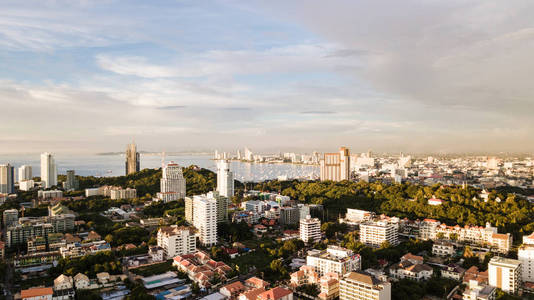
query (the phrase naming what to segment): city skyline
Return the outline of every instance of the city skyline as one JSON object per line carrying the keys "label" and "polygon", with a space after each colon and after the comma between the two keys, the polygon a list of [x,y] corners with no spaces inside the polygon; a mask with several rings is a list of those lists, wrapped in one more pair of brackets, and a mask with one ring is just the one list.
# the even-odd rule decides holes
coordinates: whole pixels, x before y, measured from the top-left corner
{"label": "city skyline", "polygon": [[340,145],[362,151],[370,148],[377,152],[446,153],[473,152],[532,152],[534,122],[529,115],[534,104],[529,80],[534,22],[528,14],[534,4],[517,1],[426,2],[412,1],[351,2],[337,1],[325,8],[320,1],[246,1],[155,1],[149,5],[140,1],[50,1],[30,2],[8,1],[0,4],[0,105],[7,114],[3,116],[7,126],[0,128],[1,153],[42,152],[63,153],[121,151],[125,142],[134,138],[144,151],[180,151],[242,148],[248,146],[258,152],[274,149],[327,151]]}

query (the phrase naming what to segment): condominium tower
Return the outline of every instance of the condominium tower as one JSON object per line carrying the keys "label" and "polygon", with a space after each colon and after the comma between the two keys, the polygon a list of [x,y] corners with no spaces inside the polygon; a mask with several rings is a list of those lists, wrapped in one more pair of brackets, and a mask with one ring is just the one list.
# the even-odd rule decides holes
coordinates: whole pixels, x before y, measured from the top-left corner
{"label": "condominium tower", "polygon": [[43,188],[49,188],[53,186],[57,186],[57,168],[54,157],[51,153],[46,152],[41,154],[41,179]]}
{"label": "condominium tower", "polygon": [[171,226],[162,227],[158,230],[157,237],[157,245],[163,248],[165,255],[167,259],[172,258],[178,255],[182,255],[192,253],[196,251],[196,237],[193,228],[181,226],[173,225]]}
{"label": "condominium tower", "polygon": [[19,183],[26,180],[31,180],[32,178],[32,166],[28,165],[22,165],[22,166],[18,168],[18,181]]}
{"label": "condominium tower", "polygon": [[140,171],[140,155],[137,151],[136,144],[132,143],[127,146],[126,152],[125,173],[127,175]]}
{"label": "condominium tower", "polygon": [[204,196],[195,196],[192,201],[193,211],[193,226],[197,229],[200,243],[205,246],[211,246],[217,244],[217,200],[211,196],[211,198]]}
{"label": "condominium tower", "polygon": [[300,226],[299,230],[300,234],[300,239],[306,243],[311,242],[316,242],[320,241],[321,237],[321,223],[319,219],[317,218],[312,218],[308,215],[305,219],[301,219],[300,222]]}
{"label": "condominium tower", "polygon": [[391,283],[382,281],[367,273],[363,272],[350,272],[343,277],[340,281],[340,287],[339,300],[391,300]]}
{"label": "condominium tower", "polygon": [[160,183],[160,193],[158,193],[157,198],[165,202],[174,201],[179,199],[183,199],[186,195],[186,181],[183,175],[182,168],[177,164],[171,162],[164,167],[162,171],[162,177]]}
{"label": "condominium tower", "polygon": [[230,165],[228,160],[223,159],[218,161],[217,166],[217,190],[221,196],[229,198],[233,197],[234,193],[234,179],[233,174],[230,170]]}
{"label": "condominium tower", "polygon": [[320,162],[320,177],[321,181],[328,180],[335,181],[350,180],[350,153],[349,148],[341,147],[338,153],[324,153],[323,158]]}
{"label": "condominium tower", "polygon": [[6,164],[4,165],[0,165],[0,194],[9,194],[14,192],[14,168],[10,164]]}

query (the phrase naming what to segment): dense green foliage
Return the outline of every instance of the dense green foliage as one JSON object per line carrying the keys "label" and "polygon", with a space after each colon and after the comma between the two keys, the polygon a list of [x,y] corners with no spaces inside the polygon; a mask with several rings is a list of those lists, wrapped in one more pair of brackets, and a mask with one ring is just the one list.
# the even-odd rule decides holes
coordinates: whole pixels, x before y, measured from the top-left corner
{"label": "dense green foliage", "polygon": [[138,245],[143,242],[148,242],[150,233],[143,228],[139,227],[128,227],[120,226],[112,231],[112,232],[105,237],[105,240],[113,246],[126,244],[131,243],[135,245]]}
{"label": "dense green foliage", "polygon": [[307,295],[314,297],[318,296],[320,292],[319,286],[316,284],[304,284],[299,286],[298,286],[296,290]]}
{"label": "dense green foliage", "polygon": [[131,272],[144,277],[150,276],[167,272],[168,271],[177,271],[175,270],[177,269],[172,266],[173,261],[169,260],[162,263],[157,264],[153,264],[148,266],[141,267],[129,270],[131,271]]}
{"label": "dense green foliage", "polygon": [[[278,181],[274,180],[256,184],[255,188],[265,190],[281,190],[283,194],[302,202],[309,203],[324,204],[328,220],[336,220],[340,214],[344,214],[347,208],[357,208],[400,217],[407,217],[411,219],[424,218],[434,218],[451,225],[456,224],[485,225],[487,221],[498,227],[504,232],[514,232],[516,240],[522,233],[534,231],[534,206],[525,200],[504,192],[490,191],[489,201],[476,200],[480,191],[471,187],[465,189],[460,186],[443,186],[438,184],[431,186],[414,185],[409,183],[401,184],[387,184],[379,182],[370,183],[362,181],[356,183],[348,181],[338,182],[325,181],[321,182],[313,181],[300,182],[296,181]],[[427,200],[433,196],[445,200],[445,204],[438,206],[427,205]],[[502,199],[500,203],[494,200],[498,197]]]}
{"label": "dense green foliage", "polygon": [[448,279],[442,278],[434,277],[429,280],[425,282],[418,282],[406,279],[401,280],[393,283],[392,292],[392,299],[397,299],[401,300],[410,299],[415,299],[413,300],[422,299],[426,295],[430,295],[438,297],[442,299],[458,284],[456,281]]}
{"label": "dense green foliage", "polygon": [[60,259],[57,266],[53,267],[50,272],[54,278],[62,274],[70,276],[74,276],[78,273],[83,273],[91,278],[95,277],[97,273],[103,272],[107,272],[110,274],[118,274],[122,273],[120,261],[112,251],[102,251],[104,252],[99,252],[92,255],[88,255],[78,258],[65,258]]}

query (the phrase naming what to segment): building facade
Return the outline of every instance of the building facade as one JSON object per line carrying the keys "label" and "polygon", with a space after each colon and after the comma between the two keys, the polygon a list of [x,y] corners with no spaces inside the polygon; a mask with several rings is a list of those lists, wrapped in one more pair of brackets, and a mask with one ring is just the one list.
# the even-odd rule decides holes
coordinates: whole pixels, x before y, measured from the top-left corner
{"label": "building facade", "polygon": [[57,186],[57,168],[54,157],[51,153],[46,152],[41,154],[41,180],[43,188],[49,188],[53,186]]}
{"label": "building facade", "polygon": [[163,248],[166,259],[172,258],[178,255],[182,255],[191,253],[196,252],[196,237],[192,228],[188,227],[174,225],[172,226],[162,227],[158,230],[157,237],[157,245]]}
{"label": "building facade", "polygon": [[14,184],[15,178],[14,171],[14,167],[9,164],[3,164],[5,165],[0,165],[0,194],[9,194],[14,193]]}
{"label": "building facade", "polygon": [[183,175],[183,171],[181,167],[177,164],[173,163],[168,163],[162,170],[162,177],[160,183],[160,193],[158,193],[157,198],[165,202],[174,201],[179,199],[183,199],[186,195],[186,181]]}
{"label": "building facade", "polygon": [[320,177],[321,181],[327,180],[336,181],[349,180],[351,171],[350,168],[350,150],[344,147],[341,147],[338,153],[324,153],[323,158],[320,162]]}
{"label": "building facade", "polygon": [[365,244],[372,247],[380,247],[384,242],[388,242],[389,244],[394,246],[399,244],[398,235],[398,228],[393,224],[386,221],[378,221],[374,222],[373,221],[360,224],[360,241]]}
{"label": "building facade", "polygon": [[300,239],[306,243],[311,242],[316,242],[321,240],[321,223],[319,219],[317,218],[312,218],[309,216],[307,216],[306,219],[301,219],[300,222],[299,232],[300,234]]}
{"label": "building facade", "polygon": [[356,254],[351,250],[337,246],[331,245],[324,251],[316,250],[309,250],[306,260],[306,265],[313,267],[319,276],[323,276],[328,273],[335,273],[342,276],[350,272],[360,270],[361,266],[361,260],[360,255]]}
{"label": "building facade", "polygon": [[391,300],[391,284],[388,282],[384,282],[369,274],[362,272],[352,272],[347,274],[340,280],[339,289],[339,300]]}
{"label": "building facade", "polygon": [[140,155],[137,151],[136,144],[132,143],[128,145],[126,150],[125,173],[127,175],[140,171]]}
{"label": "building facade", "polygon": [[228,160],[223,159],[218,161],[217,166],[217,190],[221,196],[227,197],[229,199],[234,196],[234,178],[233,174],[230,170],[230,164]]}
{"label": "building facade", "polygon": [[211,246],[217,244],[217,200],[213,198],[209,198],[205,196],[194,196],[193,201],[193,224],[197,231],[200,243],[205,246]]}
{"label": "building facade", "polygon": [[488,265],[488,275],[489,285],[494,287],[499,288],[506,292],[511,293],[517,293],[519,289],[521,280],[521,263],[519,260],[511,259],[500,257],[493,257],[490,261]]}

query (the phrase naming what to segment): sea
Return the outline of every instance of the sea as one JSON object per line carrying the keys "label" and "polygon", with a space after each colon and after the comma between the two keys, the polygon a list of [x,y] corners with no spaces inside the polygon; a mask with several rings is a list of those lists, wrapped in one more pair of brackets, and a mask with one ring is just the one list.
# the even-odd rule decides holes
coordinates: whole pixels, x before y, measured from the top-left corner
{"label": "sea", "polygon": [[[231,161],[231,170],[234,174],[234,179],[244,182],[256,182],[274,179],[315,178],[319,177],[319,168],[318,166],[283,163],[272,164],[268,163],[253,163],[238,161]],[[76,175],[87,176],[96,176],[100,177],[113,176],[122,176],[125,172],[125,159],[124,155],[118,154],[112,154],[102,155],[96,154],[78,155],[58,154],[54,155],[59,174],[66,174],[66,170],[75,170]],[[165,158],[165,163],[174,162],[184,167],[194,165],[214,171],[216,171],[216,163],[212,155],[167,155]],[[23,165],[32,165],[33,176],[40,176],[40,154],[5,154],[0,156],[0,164],[4,164],[8,163],[14,166],[17,174],[17,168]],[[162,164],[162,158],[158,155],[146,155],[141,153],[140,158],[140,165],[141,169],[150,168],[159,168]]]}

